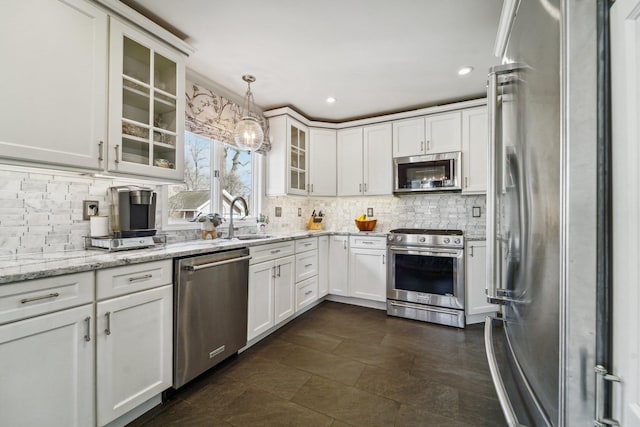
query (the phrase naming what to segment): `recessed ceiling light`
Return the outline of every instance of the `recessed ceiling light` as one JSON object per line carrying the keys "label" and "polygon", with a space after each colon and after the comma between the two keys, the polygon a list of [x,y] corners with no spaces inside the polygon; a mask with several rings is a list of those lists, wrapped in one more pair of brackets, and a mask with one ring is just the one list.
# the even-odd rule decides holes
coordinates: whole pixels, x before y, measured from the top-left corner
{"label": "recessed ceiling light", "polygon": [[464,66],[458,70],[458,75],[463,76],[468,74],[472,72],[474,68],[471,66]]}
{"label": "recessed ceiling light", "polygon": [[327,103],[332,104],[336,102],[336,99],[333,97],[328,97],[326,100]]}

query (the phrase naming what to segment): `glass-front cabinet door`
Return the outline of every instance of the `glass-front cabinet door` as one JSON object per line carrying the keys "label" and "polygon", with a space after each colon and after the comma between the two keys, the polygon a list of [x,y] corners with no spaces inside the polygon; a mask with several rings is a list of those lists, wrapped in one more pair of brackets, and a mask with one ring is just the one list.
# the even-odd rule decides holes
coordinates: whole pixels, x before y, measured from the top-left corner
{"label": "glass-front cabinet door", "polygon": [[296,194],[307,194],[308,190],[308,135],[307,128],[295,121],[287,119],[289,144],[289,193]]}
{"label": "glass-front cabinet door", "polygon": [[157,41],[112,19],[111,25],[110,80],[111,85],[110,94],[109,170],[162,178],[183,180],[184,97],[185,67],[183,55],[166,47]]}

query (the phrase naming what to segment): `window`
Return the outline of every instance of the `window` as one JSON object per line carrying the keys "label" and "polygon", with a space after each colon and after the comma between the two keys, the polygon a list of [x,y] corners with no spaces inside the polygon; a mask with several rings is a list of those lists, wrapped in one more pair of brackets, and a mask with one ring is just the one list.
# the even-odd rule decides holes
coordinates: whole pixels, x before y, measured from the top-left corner
{"label": "window", "polygon": [[229,209],[232,199],[237,196],[241,196],[247,201],[248,207],[247,213],[240,204],[234,204],[234,216],[243,217],[254,213],[257,205],[256,200],[259,196],[257,189],[257,175],[254,171],[261,155],[254,153],[238,150],[233,147],[193,133],[185,132],[185,183],[181,185],[168,185],[168,225],[184,224],[201,214],[218,213],[225,217],[229,217]]}

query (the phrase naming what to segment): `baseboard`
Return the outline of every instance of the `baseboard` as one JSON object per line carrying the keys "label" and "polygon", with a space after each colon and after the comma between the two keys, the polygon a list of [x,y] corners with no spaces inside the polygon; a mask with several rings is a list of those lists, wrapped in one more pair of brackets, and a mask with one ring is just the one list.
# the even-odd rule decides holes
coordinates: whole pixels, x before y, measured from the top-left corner
{"label": "baseboard", "polygon": [[325,299],[330,301],[348,304],[377,309],[386,311],[387,307],[386,302],[368,300],[364,299],[351,297],[347,297],[336,295],[328,294]]}

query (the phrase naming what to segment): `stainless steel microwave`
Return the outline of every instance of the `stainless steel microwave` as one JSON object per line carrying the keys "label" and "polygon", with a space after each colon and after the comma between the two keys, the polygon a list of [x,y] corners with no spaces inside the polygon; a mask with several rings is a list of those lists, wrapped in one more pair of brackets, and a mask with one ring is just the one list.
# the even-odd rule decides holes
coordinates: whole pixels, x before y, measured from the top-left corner
{"label": "stainless steel microwave", "polygon": [[423,192],[446,191],[461,191],[461,152],[454,152],[415,156],[401,157],[393,159],[394,172],[394,193],[397,194]]}

